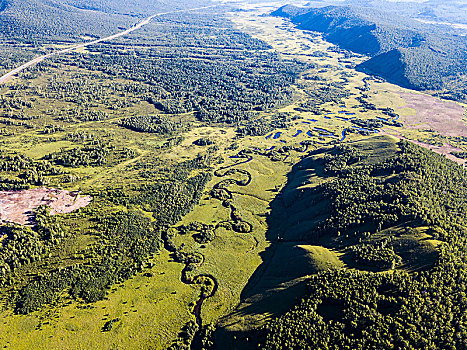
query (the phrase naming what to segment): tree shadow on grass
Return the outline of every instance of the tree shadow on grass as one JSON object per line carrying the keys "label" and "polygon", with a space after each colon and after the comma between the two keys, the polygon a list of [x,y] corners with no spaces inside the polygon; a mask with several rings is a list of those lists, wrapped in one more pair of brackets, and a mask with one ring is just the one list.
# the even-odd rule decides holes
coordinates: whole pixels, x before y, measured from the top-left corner
{"label": "tree shadow on grass", "polygon": [[319,188],[305,186],[313,177],[316,181],[323,176],[323,163],[311,157],[307,157],[293,167],[292,171],[288,174],[287,183],[271,203],[271,209],[267,219],[269,229],[266,234],[267,240],[271,242],[270,246],[260,254],[263,261],[251,277],[241,294],[241,302],[234,312],[219,321],[216,337],[217,349],[248,349],[248,343],[244,337],[244,331],[258,326],[268,319],[282,314],[288,310],[304,295],[308,276],[319,271],[316,261],[306,246],[310,244],[313,228],[328,215],[329,207],[321,197]]}

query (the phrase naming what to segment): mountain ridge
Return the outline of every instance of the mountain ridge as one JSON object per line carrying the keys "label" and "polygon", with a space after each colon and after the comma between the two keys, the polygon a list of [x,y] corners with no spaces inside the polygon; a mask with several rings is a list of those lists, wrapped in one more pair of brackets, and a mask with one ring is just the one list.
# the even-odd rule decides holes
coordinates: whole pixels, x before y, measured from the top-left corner
{"label": "mountain ridge", "polygon": [[[390,82],[408,88],[419,90],[441,90],[448,86],[455,92],[460,92],[465,95],[460,99],[465,101],[466,95],[463,86],[463,80],[467,75],[467,37],[457,36],[453,33],[438,26],[421,23],[412,19],[373,9],[347,6],[328,6],[320,8],[299,8],[290,5],[286,5],[270,14],[274,16],[288,18],[301,29],[321,32],[326,40],[347,50],[368,56],[371,58],[356,67],[359,70],[380,76]],[[395,66],[399,68],[394,71]]]}

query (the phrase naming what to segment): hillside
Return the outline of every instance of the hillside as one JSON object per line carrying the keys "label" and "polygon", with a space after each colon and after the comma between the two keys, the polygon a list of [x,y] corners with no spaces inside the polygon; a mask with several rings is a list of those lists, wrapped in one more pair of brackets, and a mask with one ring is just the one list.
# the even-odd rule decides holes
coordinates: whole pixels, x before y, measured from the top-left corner
{"label": "hillside", "polygon": [[277,16],[290,18],[299,28],[323,33],[326,40],[348,50],[372,57],[356,67],[360,70],[382,77],[389,81],[404,87],[420,90],[441,90],[448,87],[450,91],[445,97],[456,99],[465,99],[465,84],[467,53],[467,37],[457,36],[444,27],[440,27],[426,24],[388,12],[384,12],[369,8],[358,7],[330,6],[319,8],[299,9],[293,6],[284,6],[271,14]]}
{"label": "hillside", "polygon": [[354,6],[371,8],[392,13],[399,16],[401,15],[425,22],[432,22],[448,24],[462,30],[462,24],[467,24],[467,4],[463,0],[400,0],[396,1],[378,0],[313,0],[307,2],[307,6],[318,8],[332,5],[337,6]]}
{"label": "hillside", "polygon": [[[241,319],[256,318],[256,325],[263,324],[259,331],[249,332],[242,338],[235,313],[223,322],[224,332],[237,337],[227,346],[241,348],[240,344],[269,349],[288,348],[388,349],[399,348],[465,348],[467,338],[465,332],[466,312],[463,295],[467,284],[465,263],[466,233],[467,173],[453,162],[410,143],[387,137],[375,137],[344,146],[317,150],[297,164],[288,178],[288,183],[271,205],[269,238],[273,243],[270,249],[277,252],[264,255],[264,264],[273,267],[276,271],[267,270],[260,283],[252,283],[259,293],[258,286],[274,278],[276,291],[282,304],[290,302],[286,291],[291,285],[289,281],[299,276],[306,277],[307,285],[303,299],[283,315],[264,323],[265,312],[258,314],[265,299],[258,298],[239,311]],[[321,265],[306,263],[299,256],[296,245],[314,247],[308,249],[309,261],[323,261]],[[267,314],[278,315],[270,307]],[[273,290],[269,288],[267,296],[270,300]],[[289,249],[289,255],[278,251]],[[265,273],[260,267],[258,275]]]}

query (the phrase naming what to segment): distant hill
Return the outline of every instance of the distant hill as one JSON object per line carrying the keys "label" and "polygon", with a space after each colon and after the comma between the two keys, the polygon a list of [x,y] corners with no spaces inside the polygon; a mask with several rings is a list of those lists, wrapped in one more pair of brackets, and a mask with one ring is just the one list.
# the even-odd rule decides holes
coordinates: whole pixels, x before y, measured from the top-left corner
{"label": "distant hill", "polygon": [[467,3],[462,0],[429,0],[416,2],[412,1],[398,1],[376,0],[346,0],[344,4],[347,5],[370,7],[385,11],[392,12],[399,14],[403,13],[405,16],[415,18],[423,19],[431,21],[467,24]]}
{"label": "distant hill", "polygon": [[452,95],[446,96],[455,99],[465,99],[467,92],[464,79],[467,75],[467,37],[455,35],[447,29],[432,25],[425,24],[415,20],[370,8],[339,6],[328,6],[321,8],[299,8],[287,5],[272,13],[272,15],[288,18],[300,28],[323,33],[325,39],[345,49],[372,57],[360,65],[356,69],[380,76],[393,83],[409,88],[420,90],[441,90],[448,87]]}
{"label": "distant hill", "polygon": [[456,24],[467,24],[467,3],[463,0],[421,0],[417,1],[409,0],[400,0],[396,1],[386,0],[312,0],[307,3],[307,7],[313,7],[317,8],[334,5],[335,6],[352,6],[373,8],[382,11],[394,13],[394,14],[417,19],[436,22]]}

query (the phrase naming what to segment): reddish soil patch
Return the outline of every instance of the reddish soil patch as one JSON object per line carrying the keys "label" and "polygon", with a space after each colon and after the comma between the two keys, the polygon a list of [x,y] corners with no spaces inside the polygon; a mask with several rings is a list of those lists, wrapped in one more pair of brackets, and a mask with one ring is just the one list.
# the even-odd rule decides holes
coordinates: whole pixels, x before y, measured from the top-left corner
{"label": "reddish soil patch", "polygon": [[11,222],[24,225],[30,225],[34,224],[33,219],[33,214],[34,210],[41,205],[48,205],[51,209],[49,214],[69,213],[86,206],[93,200],[90,196],[81,196],[79,193],[56,189],[48,188],[38,188],[29,190],[17,191],[0,191],[0,224]]}
{"label": "reddish soil patch", "polygon": [[382,134],[385,134],[397,137],[397,138],[406,140],[425,148],[429,149],[436,153],[444,155],[449,159],[461,165],[466,165],[467,160],[462,159],[458,158],[451,154],[451,152],[456,152],[463,151],[462,149],[454,147],[449,144],[445,144],[442,146],[436,146],[421,142],[408,139],[400,135],[400,133],[394,133],[393,130],[383,130]]}
{"label": "reddish soil patch", "polygon": [[456,152],[463,151],[463,150],[452,146],[448,144],[444,144],[443,146],[435,146],[421,142],[410,140],[408,140],[418,145],[431,150],[439,154],[445,155],[447,158],[461,165],[465,165],[466,164],[466,160],[458,158],[451,154],[451,152]]}
{"label": "reddish soil patch", "polygon": [[406,107],[416,110],[416,114],[412,116],[405,116],[405,126],[409,128],[428,128],[437,131],[442,135],[449,136],[467,136],[467,126],[462,120],[464,112],[464,108],[456,103],[451,101],[444,101],[428,95],[409,93],[401,93],[400,95],[407,103]]}

